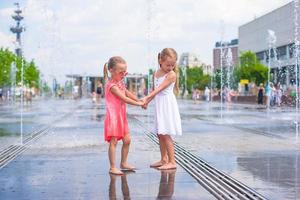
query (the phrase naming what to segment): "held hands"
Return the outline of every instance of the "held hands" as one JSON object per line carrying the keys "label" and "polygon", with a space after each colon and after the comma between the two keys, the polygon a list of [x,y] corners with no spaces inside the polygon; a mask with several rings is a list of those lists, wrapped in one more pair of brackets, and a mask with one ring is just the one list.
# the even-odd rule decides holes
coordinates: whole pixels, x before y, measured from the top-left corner
{"label": "held hands", "polygon": [[143,106],[145,103],[146,102],[142,99],[140,99],[137,101],[139,106]]}
{"label": "held hands", "polygon": [[150,101],[149,97],[147,96],[145,97],[140,99],[139,101],[143,102],[143,105],[140,106],[144,109],[147,109],[148,104]]}

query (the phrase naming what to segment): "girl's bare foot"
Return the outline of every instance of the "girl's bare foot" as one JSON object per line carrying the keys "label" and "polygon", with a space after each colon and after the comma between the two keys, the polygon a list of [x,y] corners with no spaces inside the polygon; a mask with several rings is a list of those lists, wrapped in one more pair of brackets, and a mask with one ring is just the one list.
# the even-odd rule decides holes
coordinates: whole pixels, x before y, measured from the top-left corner
{"label": "girl's bare foot", "polygon": [[168,163],[163,165],[157,168],[160,170],[163,170],[176,169],[176,164],[170,163]]}
{"label": "girl's bare foot", "polygon": [[123,175],[124,173],[118,169],[116,168],[110,168],[109,172],[110,174],[119,175]]}
{"label": "girl's bare foot", "polygon": [[159,167],[165,164],[166,164],[166,162],[161,160],[161,161],[156,162],[150,165],[150,167],[155,168]]}
{"label": "girl's bare foot", "polygon": [[120,164],[121,171],[122,170],[127,170],[132,171],[136,169],[135,167],[130,165],[126,163],[122,164]]}

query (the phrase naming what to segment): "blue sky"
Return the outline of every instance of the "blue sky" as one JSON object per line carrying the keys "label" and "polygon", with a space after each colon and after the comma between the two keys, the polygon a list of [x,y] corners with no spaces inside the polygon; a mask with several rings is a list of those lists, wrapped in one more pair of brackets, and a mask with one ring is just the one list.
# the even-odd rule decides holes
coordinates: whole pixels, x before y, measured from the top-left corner
{"label": "blue sky", "polygon": [[[124,57],[128,64],[128,72],[133,73],[146,73],[149,66],[156,67],[156,54],[165,47],[172,47],[176,49],[179,55],[184,52],[192,52],[198,54],[201,60],[207,64],[212,64],[212,50],[216,41],[222,39],[229,40],[237,38],[239,26],[291,1],[289,0],[275,0],[271,1],[259,0],[150,0],[23,0],[19,2],[24,11],[26,31],[23,35],[23,43],[24,53],[27,60],[34,59],[42,72],[45,78],[55,77],[63,81],[65,74],[73,73],[91,75],[102,74],[102,66],[111,56],[120,55]],[[11,18],[15,1],[7,0],[0,0],[0,46],[14,48],[14,37],[9,31],[9,27],[15,23]],[[221,26],[224,22],[224,33],[221,37]]]}

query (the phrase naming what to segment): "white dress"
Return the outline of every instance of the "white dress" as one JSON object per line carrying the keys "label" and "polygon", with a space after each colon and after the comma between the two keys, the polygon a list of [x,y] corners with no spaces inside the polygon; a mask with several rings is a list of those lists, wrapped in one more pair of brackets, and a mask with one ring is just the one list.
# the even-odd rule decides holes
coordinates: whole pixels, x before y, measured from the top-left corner
{"label": "white dress", "polygon": [[[155,105],[155,118],[154,122],[155,126],[154,128],[154,132],[158,134],[169,135],[182,135],[181,121],[176,98],[174,94],[173,90],[175,83],[175,82],[171,84],[166,88],[157,94],[154,99]],[[156,89],[162,82],[163,82],[167,75],[167,74],[163,76],[158,78],[157,79],[154,75],[154,85]]]}

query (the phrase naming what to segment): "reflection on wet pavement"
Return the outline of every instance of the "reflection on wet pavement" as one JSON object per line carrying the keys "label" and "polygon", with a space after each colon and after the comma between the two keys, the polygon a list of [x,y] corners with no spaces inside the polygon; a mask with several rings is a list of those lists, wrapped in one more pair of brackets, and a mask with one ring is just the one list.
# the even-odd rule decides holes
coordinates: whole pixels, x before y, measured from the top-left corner
{"label": "reflection on wet pavement", "polygon": [[[159,172],[161,173],[161,175],[158,190],[157,199],[172,199],[173,193],[174,195],[174,190],[175,178],[176,170],[167,170]],[[117,179],[122,181],[121,182],[122,199],[131,199],[130,194],[130,189],[128,185],[127,176],[129,176],[135,172],[131,172],[129,171],[123,173],[125,174],[121,176],[110,174],[109,195],[109,199],[113,200],[118,199],[117,191],[116,189]]]}
{"label": "reflection on wet pavement", "polygon": [[159,191],[157,197],[157,199],[171,199],[173,195],[174,191],[174,186],[176,170],[168,170],[164,171],[161,171],[161,175],[159,187]]}
{"label": "reflection on wet pavement", "polygon": [[124,199],[131,199],[130,197],[130,193],[127,181],[127,177],[128,173],[125,172],[123,176],[121,176],[110,174],[109,194],[109,198],[110,200],[114,200],[117,199],[116,184],[116,179],[120,177],[121,181],[121,187],[123,198]]}
{"label": "reflection on wet pavement", "polygon": [[[162,199],[166,200],[167,199],[172,199],[174,192],[176,170],[163,170],[165,171],[160,171],[160,175],[161,174],[159,183],[158,187],[158,191],[156,199],[162,200]],[[116,185],[120,180],[121,182],[121,191],[122,195],[121,198],[124,199],[132,199],[130,195],[130,189],[128,184],[127,177],[132,175],[136,172],[131,172],[130,171],[123,173],[125,174],[121,176],[110,174],[109,195],[109,199],[112,200],[119,199],[117,188],[119,187]],[[137,187],[139,187],[138,184]]]}

